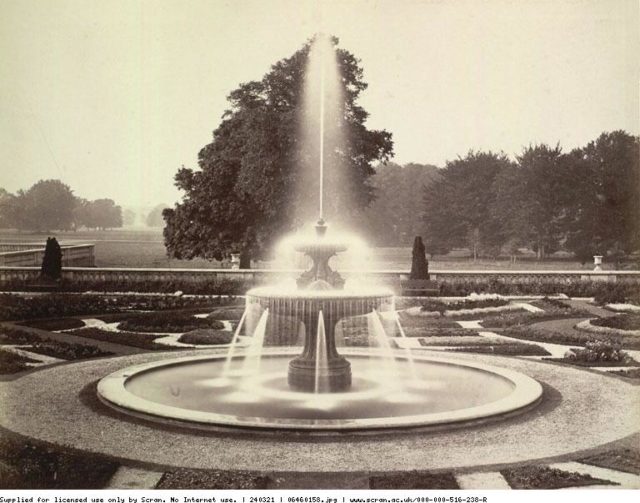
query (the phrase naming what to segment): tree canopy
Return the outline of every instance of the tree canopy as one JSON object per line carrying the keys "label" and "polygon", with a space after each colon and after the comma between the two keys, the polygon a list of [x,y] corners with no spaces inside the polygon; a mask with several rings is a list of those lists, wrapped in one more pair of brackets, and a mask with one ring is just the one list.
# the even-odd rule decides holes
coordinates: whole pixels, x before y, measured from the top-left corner
{"label": "tree canopy", "polygon": [[[299,226],[302,218],[309,217],[303,209],[308,207],[309,193],[299,188],[315,189],[312,182],[300,184],[305,175],[303,169],[314,155],[303,148],[300,139],[300,122],[303,118],[303,92],[305,71],[312,40],[293,55],[276,63],[261,80],[242,84],[228,96],[230,106],[213,135],[213,140],[200,151],[198,159],[199,169],[181,168],[175,176],[176,186],[185,192],[182,201],[163,213],[166,223],[164,234],[167,251],[172,257],[187,259],[198,257],[220,260],[232,252],[242,252],[259,258],[271,249],[275,240]],[[357,104],[358,96],[367,86],[358,60],[350,52],[337,47],[338,40],[333,38],[342,89],[339,113],[333,117],[345,141],[324,151],[328,162],[342,173],[341,181],[343,190],[333,190],[327,186],[327,216],[344,215],[350,207],[363,208],[374,198],[373,190],[368,181],[374,172],[371,163],[388,159],[392,152],[391,134],[385,131],[374,131],[366,128],[367,112]]]}

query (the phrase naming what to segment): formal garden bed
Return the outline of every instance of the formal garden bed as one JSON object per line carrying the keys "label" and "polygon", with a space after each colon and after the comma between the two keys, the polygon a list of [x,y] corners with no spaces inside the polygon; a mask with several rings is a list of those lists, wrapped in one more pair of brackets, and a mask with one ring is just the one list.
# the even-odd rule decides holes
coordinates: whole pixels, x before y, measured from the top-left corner
{"label": "formal garden bed", "polygon": [[76,336],[100,341],[114,343],[142,349],[155,350],[166,350],[175,349],[162,344],[154,343],[155,339],[162,338],[161,334],[106,330],[95,327],[88,327],[67,331],[66,333]]}
{"label": "formal garden bed", "polygon": [[113,353],[102,350],[94,346],[81,344],[77,344],[50,339],[33,333],[29,331],[16,328],[2,327],[0,334],[0,343],[18,345],[26,347],[20,348],[30,352],[44,355],[66,360],[74,360],[107,356],[113,355]]}
{"label": "formal garden bed", "polygon": [[220,306],[235,305],[245,300],[234,297],[210,296],[194,297],[163,295],[138,295],[132,294],[110,295],[96,295],[92,294],[82,295],[57,293],[55,294],[31,295],[0,294],[0,321],[19,320],[32,320],[38,318],[62,318],[74,316],[102,315],[136,311],[160,311],[192,308],[213,309]]}
{"label": "formal garden bed", "polygon": [[402,473],[372,476],[369,479],[369,489],[385,489],[389,490],[398,489],[430,489],[434,490],[459,489],[459,485],[454,475],[450,472],[442,473],[421,473],[413,471]]}
{"label": "formal garden bed", "polygon": [[57,331],[74,329],[83,327],[86,324],[81,320],[77,318],[59,318],[57,319],[39,319],[22,322],[19,325],[50,331]]}
{"label": "formal garden bed", "polygon": [[197,329],[181,335],[178,339],[178,342],[185,344],[202,345],[215,345],[230,344],[234,338],[234,333],[230,331],[209,329]]}
{"label": "formal garden bed", "polygon": [[0,452],[2,452],[2,463],[0,463],[0,486],[4,489],[92,489],[104,487],[118,468],[118,464],[87,453],[78,453],[67,450],[61,447],[50,447],[42,446],[20,440],[13,440],[0,436]]}
{"label": "formal garden bed", "polygon": [[491,354],[507,356],[548,356],[550,353],[540,346],[532,344],[516,343],[505,343],[497,344],[493,344],[484,344],[461,347],[457,347],[447,348],[446,351],[457,352],[465,352],[485,354]]}
{"label": "formal garden bed", "polygon": [[619,315],[591,320],[591,325],[600,327],[604,327],[626,331],[640,331],[640,314],[623,314]]}
{"label": "formal garden bed", "polygon": [[165,473],[156,486],[157,489],[209,489],[226,490],[241,489],[248,490],[267,489],[272,481],[270,477],[242,471],[221,471],[217,470],[205,471],[181,469]]}
{"label": "formal garden bed", "polygon": [[[590,341],[597,341],[610,342],[612,338],[610,334],[601,334],[575,330],[559,332],[540,328],[533,326],[516,326],[501,331],[501,333],[509,337],[538,342],[542,342],[565,345],[584,345]],[[640,338],[633,336],[615,336],[616,341],[620,343],[623,348],[632,349],[640,349]]]}
{"label": "formal garden bed", "polygon": [[220,329],[224,328],[224,324],[220,321],[215,319],[206,318],[199,318],[190,313],[167,312],[160,311],[134,315],[119,323],[118,328],[120,330],[132,332],[157,333],[183,333],[202,328],[215,329]]}
{"label": "formal garden bed", "polygon": [[588,456],[578,460],[579,462],[604,468],[640,475],[640,452],[630,449],[616,449]]}
{"label": "formal garden bed", "polygon": [[503,470],[500,472],[505,478],[512,489],[556,489],[570,487],[598,485],[611,485],[615,483],[601,479],[595,478],[589,475],[576,473],[543,466],[527,466]]}
{"label": "formal garden bed", "polygon": [[614,367],[623,366],[638,366],[640,363],[633,359],[630,355],[623,351],[619,343],[612,341],[587,341],[584,348],[573,348],[567,352],[564,358],[555,358],[550,360],[579,366],[590,367],[605,367],[610,366]]}
{"label": "formal garden bed", "polygon": [[38,363],[38,361],[30,358],[0,349],[0,375],[7,375],[21,372],[33,368],[29,363]]}

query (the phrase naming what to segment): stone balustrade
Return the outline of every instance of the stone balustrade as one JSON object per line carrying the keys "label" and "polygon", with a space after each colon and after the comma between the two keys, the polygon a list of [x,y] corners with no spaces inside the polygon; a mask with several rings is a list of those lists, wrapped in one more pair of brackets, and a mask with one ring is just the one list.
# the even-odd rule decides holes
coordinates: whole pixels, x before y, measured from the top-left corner
{"label": "stone balustrade", "polygon": [[[36,244],[12,243],[0,243],[0,267],[40,267],[44,256],[44,247],[41,243]],[[95,265],[94,244],[78,244],[68,245],[61,245],[63,267],[92,267]]]}
{"label": "stone balustrade", "polygon": [[[84,288],[99,288],[100,284],[122,285],[120,289],[136,291],[136,286],[146,284],[175,285],[177,289],[193,286],[221,285],[227,282],[231,285],[239,285],[244,289],[257,285],[280,282],[285,278],[295,278],[302,271],[262,269],[243,270],[229,269],[170,269],[64,267],[62,273],[62,279],[80,290]],[[592,282],[599,281],[611,283],[632,283],[640,285],[640,271],[512,271],[499,270],[481,271],[458,271],[432,270],[430,279],[444,283],[470,282],[485,283],[492,281],[522,284],[549,283],[570,285],[574,283],[588,281]],[[0,267],[0,288],[27,284],[38,277],[40,270],[39,264],[35,267]],[[408,277],[408,271],[386,271],[356,272],[340,271],[346,279],[357,276],[391,287],[394,291],[400,293],[400,281]]]}

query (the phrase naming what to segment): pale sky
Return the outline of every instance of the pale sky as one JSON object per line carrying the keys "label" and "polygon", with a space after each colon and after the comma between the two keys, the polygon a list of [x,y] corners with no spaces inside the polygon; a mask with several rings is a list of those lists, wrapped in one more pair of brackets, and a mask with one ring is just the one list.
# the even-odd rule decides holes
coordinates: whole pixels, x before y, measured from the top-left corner
{"label": "pale sky", "polygon": [[111,197],[126,207],[175,202],[180,194],[173,186],[173,176],[180,165],[196,166],[197,152],[209,142],[226,106],[226,96],[242,82],[260,79],[278,59],[292,55],[317,30],[338,36],[343,47],[360,57],[369,87],[360,102],[370,112],[369,127],[388,129],[393,135],[397,162],[444,163],[472,149],[502,150],[512,156],[531,142],[561,143],[565,150],[588,143],[603,131],[622,129],[639,135],[639,0],[343,0],[339,1],[271,0],[242,1],[136,0],[0,0],[0,186],[12,192],[45,178],[59,178],[85,198]]}

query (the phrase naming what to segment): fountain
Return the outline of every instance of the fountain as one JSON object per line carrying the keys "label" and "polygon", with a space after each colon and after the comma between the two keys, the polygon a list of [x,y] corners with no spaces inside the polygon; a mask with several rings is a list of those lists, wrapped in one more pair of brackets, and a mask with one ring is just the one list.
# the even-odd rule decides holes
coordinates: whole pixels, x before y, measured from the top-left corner
{"label": "fountain", "polygon": [[[227,353],[163,360],[123,369],[104,378],[98,384],[98,395],[103,402],[122,411],[156,420],[177,420],[196,427],[215,425],[312,430],[329,430],[462,424],[499,417],[525,409],[540,400],[542,389],[536,381],[519,373],[470,361],[461,361],[434,355],[416,356],[407,350],[396,351],[390,341],[391,335],[405,336],[395,310],[393,294],[389,289],[373,286],[353,286],[330,267],[329,262],[336,254],[348,250],[345,242],[333,238],[323,217],[324,181],[324,58],[321,71],[319,146],[319,217],[312,239],[297,240],[293,249],[310,257],[311,267],[297,278],[294,287],[268,286],[253,288],[246,293],[246,308]],[[345,342],[358,335],[376,347],[351,347]],[[287,342],[286,347],[266,348],[268,338]],[[239,345],[241,332],[251,341],[245,349]],[[320,43],[327,44],[327,39],[320,37]]]}

